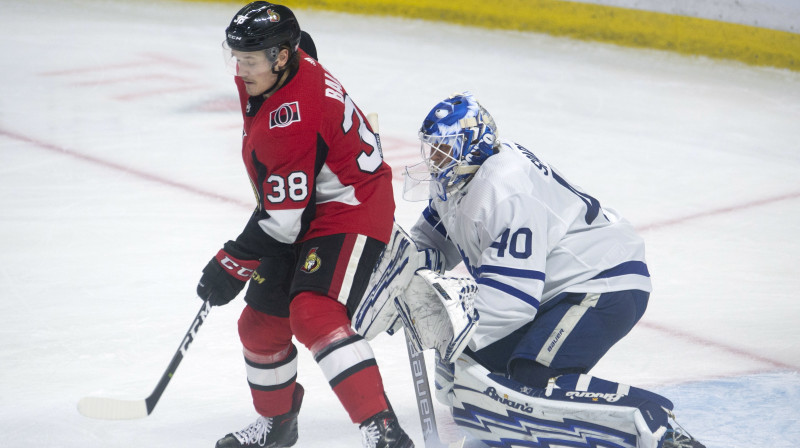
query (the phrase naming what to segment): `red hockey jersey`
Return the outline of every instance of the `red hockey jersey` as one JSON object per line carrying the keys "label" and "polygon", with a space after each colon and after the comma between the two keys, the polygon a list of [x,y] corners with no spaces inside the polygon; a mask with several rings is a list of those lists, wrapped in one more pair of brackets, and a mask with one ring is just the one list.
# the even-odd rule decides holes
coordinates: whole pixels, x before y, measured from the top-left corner
{"label": "red hockey jersey", "polygon": [[290,80],[268,98],[248,96],[241,78],[236,78],[244,119],[242,154],[258,203],[255,215],[260,229],[279,243],[294,243],[321,236],[342,233],[358,233],[388,243],[392,226],[395,205],[393,198],[390,167],[385,163],[379,143],[364,115],[356,106],[340,83],[315,60],[299,50],[299,69]]}

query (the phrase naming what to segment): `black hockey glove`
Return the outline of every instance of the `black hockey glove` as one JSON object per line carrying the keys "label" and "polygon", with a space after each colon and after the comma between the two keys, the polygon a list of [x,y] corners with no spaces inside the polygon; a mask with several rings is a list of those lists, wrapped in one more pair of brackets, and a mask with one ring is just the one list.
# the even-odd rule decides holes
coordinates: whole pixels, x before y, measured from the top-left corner
{"label": "black hockey glove", "polygon": [[212,306],[219,306],[227,304],[239,294],[259,264],[258,260],[244,259],[231,255],[231,242],[229,242],[209,262],[203,270],[203,274],[197,286],[197,294],[201,299],[209,301]]}

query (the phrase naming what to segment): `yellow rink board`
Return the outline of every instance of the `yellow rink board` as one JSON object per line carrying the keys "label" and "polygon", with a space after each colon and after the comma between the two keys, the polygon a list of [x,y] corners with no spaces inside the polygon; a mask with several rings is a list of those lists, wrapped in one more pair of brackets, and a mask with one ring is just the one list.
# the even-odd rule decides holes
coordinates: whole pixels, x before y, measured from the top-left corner
{"label": "yellow rink board", "polygon": [[[543,33],[590,41],[596,41],[632,47],[659,49],[685,54],[740,61],[751,65],[776,67],[800,71],[800,34],[697,18],[623,8],[556,0],[444,1],[412,0],[287,0],[281,3],[295,9],[313,9],[362,14],[392,16],[445,22],[478,27]],[[215,0],[216,3],[230,3],[234,14],[237,6],[244,6],[248,1]],[[189,1],[211,1],[207,0],[184,0]]]}

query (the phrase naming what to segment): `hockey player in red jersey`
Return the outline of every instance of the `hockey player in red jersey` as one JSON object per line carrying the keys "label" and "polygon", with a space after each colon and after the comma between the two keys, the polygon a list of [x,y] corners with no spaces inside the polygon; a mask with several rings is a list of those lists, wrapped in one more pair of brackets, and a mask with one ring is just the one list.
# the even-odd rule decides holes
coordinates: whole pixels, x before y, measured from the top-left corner
{"label": "hockey player in red jersey", "polygon": [[349,317],[364,291],[370,275],[392,231],[394,208],[390,168],[384,163],[378,141],[365,117],[339,82],[317,61],[311,38],[301,31],[293,12],[285,6],[258,1],[241,8],[228,26],[224,45],[234,69],[244,121],[242,155],[258,204],[238,238],[227,242],[205,267],[196,292],[216,307],[230,302],[249,281],[244,308],[238,324],[255,411],[260,415],[254,423],[219,440],[216,447],[290,447],[298,438],[297,418],[305,391],[297,381],[297,350],[292,341],[293,337],[310,350],[353,422],[360,425],[365,448],[412,448],[414,444],[400,427],[386,397],[381,377],[369,343],[351,329]]}

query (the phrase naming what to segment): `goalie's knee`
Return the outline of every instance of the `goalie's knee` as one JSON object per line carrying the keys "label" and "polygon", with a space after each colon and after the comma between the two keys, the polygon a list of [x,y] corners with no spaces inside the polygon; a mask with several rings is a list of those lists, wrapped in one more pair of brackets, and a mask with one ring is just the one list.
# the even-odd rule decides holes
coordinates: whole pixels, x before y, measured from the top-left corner
{"label": "goalie's knee", "polygon": [[522,358],[518,358],[510,361],[509,374],[512,379],[522,384],[534,387],[543,388],[547,387],[549,380],[560,375],[572,373],[585,373],[580,369],[555,369],[541,364],[532,360]]}

